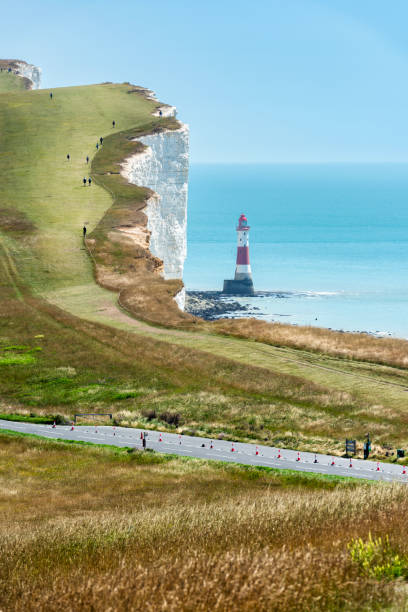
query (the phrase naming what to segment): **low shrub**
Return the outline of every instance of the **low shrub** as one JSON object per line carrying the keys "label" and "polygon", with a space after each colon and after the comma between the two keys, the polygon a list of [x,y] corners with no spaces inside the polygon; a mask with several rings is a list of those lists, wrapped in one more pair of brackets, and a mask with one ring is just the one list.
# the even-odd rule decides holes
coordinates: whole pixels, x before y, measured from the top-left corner
{"label": "low shrub", "polygon": [[177,427],[181,424],[182,421],[180,413],[164,412],[159,415],[159,419],[165,422],[170,425]]}
{"label": "low shrub", "polygon": [[408,559],[400,556],[393,548],[390,543],[388,535],[383,538],[373,538],[370,532],[368,540],[365,541],[361,538],[355,538],[349,543],[348,547],[352,560],[359,566],[362,573],[370,577],[381,580],[382,579],[390,580],[402,577],[408,578]]}

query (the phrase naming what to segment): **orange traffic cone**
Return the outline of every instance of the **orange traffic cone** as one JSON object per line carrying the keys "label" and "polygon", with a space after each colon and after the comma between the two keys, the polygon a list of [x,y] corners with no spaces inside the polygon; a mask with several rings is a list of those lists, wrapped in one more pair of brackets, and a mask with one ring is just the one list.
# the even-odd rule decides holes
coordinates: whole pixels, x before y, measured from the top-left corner
{"label": "orange traffic cone", "polygon": [[298,452],[296,460],[298,462],[300,462],[300,452]]}

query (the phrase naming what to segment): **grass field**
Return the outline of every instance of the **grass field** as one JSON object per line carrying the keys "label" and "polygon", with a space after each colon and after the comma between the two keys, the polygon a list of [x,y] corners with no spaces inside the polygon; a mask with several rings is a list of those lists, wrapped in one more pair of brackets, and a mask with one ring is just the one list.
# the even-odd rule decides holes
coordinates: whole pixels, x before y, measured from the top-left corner
{"label": "grass field", "polygon": [[[404,530],[408,507],[405,487],[373,485],[342,479],[257,469],[106,448],[53,442],[5,434],[0,435],[0,511],[1,515],[0,602],[2,609],[25,610],[76,610],[81,609],[148,610],[290,610],[337,610],[400,609],[407,592],[401,582],[390,580],[385,570],[375,570],[381,562],[391,562],[394,572],[405,576],[408,550]],[[390,546],[381,548],[365,570],[351,557],[348,546],[357,536],[368,542],[370,532],[373,538],[389,538]],[[374,580],[370,571],[379,573]]]}
{"label": "grass field", "polygon": [[[90,260],[83,247],[82,226],[86,223],[90,233],[111,205],[111,195],[96,184],[83,188],[82,179],[91,175],[90,164],[86,164],[86,156],[93,157],[96,152],[96,144],[101,136],[106,137],[112,130],[112,121],[116,120],[117,130],[123,130],[146,121],[156,104],[142,96],[128,95],[129,85],[108,85],[66,88],[55,91],[51,101],[48,89],[3,95],[0,101],[0,126],[2,137],[0,148],[0,171],[3,178],[0,188],[2,208],[16,210],[34,226],[35,231],[25,237],[26,255],[19,271],[26,283],[38,293],[65,287],[95,285]],[[70,161],[65,157],[70,154]]]}
{"label": "grass field", "polygon": [[[75,412],[112,412],[116,423],[268,443],[276,446],[343,454],[345,437],[358,439],[360,445],[369,430],[375,457],[400,447],[408,449],[407,343],[289,326],[269,326],[255,321],[204,323],[178,314],[171,299],[180,284],[164,282],[153,272],[157,262],[146,251],[134,253],[120,235],[121,223],[144,223],[143,206],[147,191],[124,183],[118,172],[120,158],[139,148],[131,139],[147,131],[177,127],[172,121],[151,117],[157,103],[127,83],[55,89],[51,101],[48,90],[24,91],[19,76],[0,74],[0,416],[44,422],[70,420]],[[404,536],[407,508],[406,488],[204,462],[125,450],[46,441],[0,432],[0,608],[15,610],[141,609],[146,610],[403,610],[407,603],[408,548]],[[89,230],[86,245],[81,237],[84,222]],[[84,176],[94,179],[91,187],[81,185]],[[105,145],[96,155],[96,145],[102,135]],[[137,289],[140,309],[131,305]]]}
{"label": "grass field", "polygon": [[13,73],[9,73],[5,70],[0,72],[0,92],[3,93],[20,91],[24,91],[27,89],[24,79],[18,76]]}

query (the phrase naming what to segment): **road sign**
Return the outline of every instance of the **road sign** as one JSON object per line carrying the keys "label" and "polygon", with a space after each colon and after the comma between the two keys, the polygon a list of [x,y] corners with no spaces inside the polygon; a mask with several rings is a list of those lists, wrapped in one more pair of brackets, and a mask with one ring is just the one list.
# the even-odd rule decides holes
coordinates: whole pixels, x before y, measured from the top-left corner
{"label": "road sign", "polygon": [[346,439],[346,454],[352,453],[350,454],[356,454],[356,440],[354,440]]}

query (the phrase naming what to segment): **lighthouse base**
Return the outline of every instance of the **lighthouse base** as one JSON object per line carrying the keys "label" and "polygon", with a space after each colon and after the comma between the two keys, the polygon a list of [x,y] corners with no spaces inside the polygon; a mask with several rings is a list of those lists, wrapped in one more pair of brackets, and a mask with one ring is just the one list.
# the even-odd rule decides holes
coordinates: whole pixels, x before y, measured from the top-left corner
{"label": "lighthouse base", "polygon": [[240,280],[224,280],[224,284],[222,293],[227,295],[246,296],[251,296],[255,295],[253,282],[251,278],[248,278]]}

